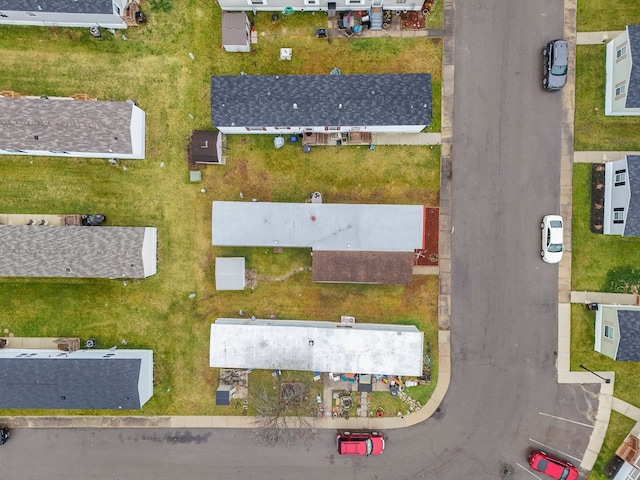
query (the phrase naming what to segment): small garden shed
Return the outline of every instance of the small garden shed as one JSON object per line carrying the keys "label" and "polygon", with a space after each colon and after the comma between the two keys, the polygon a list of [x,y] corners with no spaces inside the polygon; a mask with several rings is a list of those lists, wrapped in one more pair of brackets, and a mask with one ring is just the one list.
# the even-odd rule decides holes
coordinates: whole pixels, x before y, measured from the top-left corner
{"label": "small garden shed", "polygon": [[225,51],[230,52],[250,52],[250,45],[251,25],[245,12],[222,12],[222,46]]}
{"label": "small garden shed", "polygon": [[215,268],[216,290],[244,290],[245,286],[245,257],[218,257],[216,260]]}

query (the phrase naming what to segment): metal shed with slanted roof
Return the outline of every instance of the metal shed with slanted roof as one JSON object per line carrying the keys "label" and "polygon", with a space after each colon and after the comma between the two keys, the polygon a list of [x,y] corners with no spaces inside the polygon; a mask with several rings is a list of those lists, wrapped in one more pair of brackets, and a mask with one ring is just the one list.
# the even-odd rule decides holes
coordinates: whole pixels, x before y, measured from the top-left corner
{"label": "metal shed with slanted roof", "polygon": [[222,12],[222,47],[227,52],[250,52],[250,43],[251,27],[246,13],[242,12],[235,13],[229,12]]}

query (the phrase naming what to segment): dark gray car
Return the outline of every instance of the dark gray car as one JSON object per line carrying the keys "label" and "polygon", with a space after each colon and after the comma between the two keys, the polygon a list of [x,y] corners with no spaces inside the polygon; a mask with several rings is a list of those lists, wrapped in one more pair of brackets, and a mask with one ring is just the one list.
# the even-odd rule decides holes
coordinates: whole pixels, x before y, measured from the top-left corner
{"label": "dark gray car", "polygon": [[566,40],[560,39],[549,41],[543,50],[544,60],[544,70],[543,87],[548,90],[560,90],[566,83],[568,68],[568,45]]}
{"label": "dark gray car", "polygon": [[0,445],[3,445],[8,439],[10,435],[9,429],[5,426],[4,425],[0,425]]}

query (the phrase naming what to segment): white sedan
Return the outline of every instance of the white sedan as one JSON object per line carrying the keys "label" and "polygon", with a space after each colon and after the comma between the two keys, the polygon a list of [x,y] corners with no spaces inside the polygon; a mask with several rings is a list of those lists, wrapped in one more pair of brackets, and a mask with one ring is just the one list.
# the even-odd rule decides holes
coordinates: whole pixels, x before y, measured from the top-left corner
{"label": "white sedan", "polygon": [[562,259],[563,251],[563,221],[561,216],[557,215],[548,215],[543,218],[541,225],[542,233],[542,248],[541,255],[543,260],[548,263],[558,263]]}

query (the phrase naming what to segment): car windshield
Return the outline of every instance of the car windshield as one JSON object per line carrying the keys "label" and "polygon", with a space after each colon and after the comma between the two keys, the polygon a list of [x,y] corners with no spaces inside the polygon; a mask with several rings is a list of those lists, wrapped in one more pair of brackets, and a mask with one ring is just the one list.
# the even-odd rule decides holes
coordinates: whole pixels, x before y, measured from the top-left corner
{"label": "car windshield", "polygon": [[366,443],[366,455],[371,455],[371,454],[373,450],[373,442],[371,439],[367,439],[365,443]]}
{"label": "car windshield", "polygon": [[560,475],[560,480],[566,480],[570,472],[570,469],[567,467],[565,467],[563,471],[561,477]]}
{"label": "car windshield", "polygon": [[553,220],[551,221],[550,222],[550,227],[553,228],[562,228],[562,222],[558,220]]}
{"label": "car windshield", "polygon": [[562,244],[552,243],[550,245],[549,243],[548,251],[554,253],[558,253],[563,251],[563,246]]}
{"label": "car windshield", "polygon": [[554,75],[558,76],[565,75],[567,72],[567,66],[558,65],[554,65],[551,70],[551,74]]}

